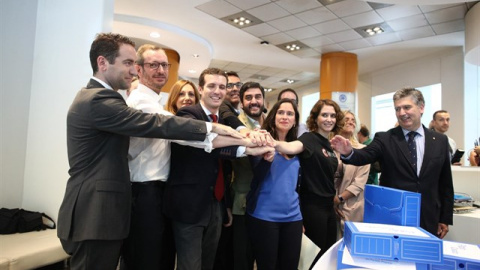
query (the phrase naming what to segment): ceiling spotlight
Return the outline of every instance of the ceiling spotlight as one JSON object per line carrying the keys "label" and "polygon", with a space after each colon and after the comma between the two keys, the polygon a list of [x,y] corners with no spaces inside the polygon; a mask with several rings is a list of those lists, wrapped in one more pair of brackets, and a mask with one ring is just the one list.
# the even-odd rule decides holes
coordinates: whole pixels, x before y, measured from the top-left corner
{"label": "ceiling spotlight", "polygon": [[192,73],[196,73],[196,70],[190,69],[188,72],[194,74]]}
{"label": "ceiling spotlight", "polygon": [[291,79],[287,79],[287,83],[292,84],[295,82],[295,81]]}
{"label": "ceiling spotlight", "polygon": [[270,88],[265,88],[264,90],[267,92],[270,92],[274,89]]}
{"label": "ceiling spotlight", "polygon": [[195,58],[199,58],[199,54],[193,54],[192,56]]}
{"label": "ceiling spotlight", "polygon": [[265,46],[269,45],[269,42],[267,41],[261,41],[260,44]]}
{"label": "ceiling spotlight", "polygon": [[160,36],[161,35],[157,32],[151,32],[150,35],[150,37],[155,38],[159,38]]}

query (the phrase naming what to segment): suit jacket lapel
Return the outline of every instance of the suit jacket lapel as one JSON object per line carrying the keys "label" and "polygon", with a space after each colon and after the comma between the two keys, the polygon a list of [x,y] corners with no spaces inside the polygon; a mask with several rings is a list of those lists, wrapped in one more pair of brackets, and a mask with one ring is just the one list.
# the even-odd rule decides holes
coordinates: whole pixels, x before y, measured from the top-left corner
{"label": "suit jacket lapel", "polygon": [[425,144],[423,161],[422,166],[420,172],[420,176],[421,176],[427,166],[428,166],[429,162],[433,156],[433,151],[431,151],[435,137],[433,133],[429,130],[427,128],[423,127],[424,128],[425,140]]}

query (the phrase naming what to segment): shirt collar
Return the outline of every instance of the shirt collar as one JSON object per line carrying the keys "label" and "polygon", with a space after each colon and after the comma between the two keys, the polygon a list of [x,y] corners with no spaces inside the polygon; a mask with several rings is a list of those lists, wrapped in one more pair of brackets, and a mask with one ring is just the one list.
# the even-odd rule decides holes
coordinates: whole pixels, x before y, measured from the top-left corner
{"label": "shirt collar", "polygon": [[[423,137],[425,136],[423,125],[419,125],[421,126],[416,130],[414,131],[416,132]],[[404,129],[402,126],[402,131],[404,135],[404,137],[407,137],[407,134],[411,131]]]}
{"label": "shirt collar", "polygon": [[[210,117],[211,116],[209,115],[213,113],[209,111],[202,103],[203,102],[199,102],[199,103],[201,106],[206,115]],[[217,116],[217,120],[219,118],[218,109],[216,114],[215,112],[215,115]]]}
{"label": "shirt collar", "polygon": [[113,88],[105,82],[96,77],[93,76],[90,78],[98,82],[103,86],[108,89],[113,90]]}
{"label": "shirt collar", "polygon": [[155,91],[144,85],[140,83],[139,82],[137,89],[134,91],[139,91],[144,94],[149,96],[151,99],[156,101],[160,103],[161,99],[162,99],[161,95],[157,94]]}

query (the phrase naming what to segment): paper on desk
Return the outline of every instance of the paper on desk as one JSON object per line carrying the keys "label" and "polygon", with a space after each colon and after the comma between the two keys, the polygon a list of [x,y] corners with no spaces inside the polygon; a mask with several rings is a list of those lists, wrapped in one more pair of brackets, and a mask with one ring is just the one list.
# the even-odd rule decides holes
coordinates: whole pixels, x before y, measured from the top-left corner
{"label": "paper on desk", "polygon": [[470,244],[462,243],[447,241],[443,241],[443,251],[444,255],[446,255],[463,258],[476,260],[480,261],[480,247],[476,245]]}
{"label": "paper on desk", "polygon": [[404,235],[411,236],[424,237],[429,238],[429,236],[417,228],[413,227],[394,225],[379,224],[371,223],[364,223],[354,222],[355,227],[357,228],[359,232],[374,233],[382,233],[398,235]]}
{"label": "paper on desk", "polygon": [[416,270],[416,264],[413,262],[402,262],[390,260],[359,257],[352,257],[347,247],[345,247],[343,252],[342,263],[347,265],[351,265],[375,270],[382,270],[389,269],[396,270]]}

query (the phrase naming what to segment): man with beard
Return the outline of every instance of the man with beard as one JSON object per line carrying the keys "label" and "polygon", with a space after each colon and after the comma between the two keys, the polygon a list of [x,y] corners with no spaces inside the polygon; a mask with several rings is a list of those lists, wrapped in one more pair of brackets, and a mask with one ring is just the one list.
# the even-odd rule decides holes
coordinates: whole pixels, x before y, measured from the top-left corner
{"label": "man with beard", "polygon": [[[246,197],[250,189],[250,185],[253,177],[253,172],[248,157],[237,159],[232,161],[234,178],[232,182],[233,204],[232,210],[233,218],[233,240],[234,266],[234,270],[249,270],[253,269],[253,264],[254,260],[249,240],[246,230],[245,221]],[[237,118],[250,130],[259,129],[262,125],[265,117],[263,113],[264,109],[264,88],[259,84],[255,82],[247,82],[240,88],[240,99],[243,106],[243,110]]]}

